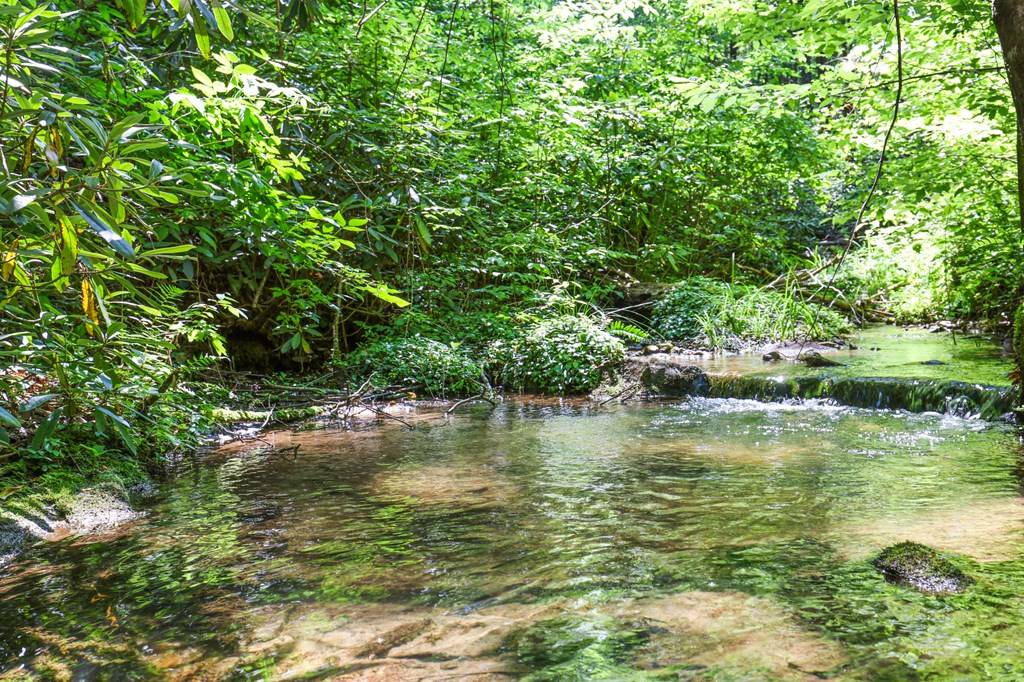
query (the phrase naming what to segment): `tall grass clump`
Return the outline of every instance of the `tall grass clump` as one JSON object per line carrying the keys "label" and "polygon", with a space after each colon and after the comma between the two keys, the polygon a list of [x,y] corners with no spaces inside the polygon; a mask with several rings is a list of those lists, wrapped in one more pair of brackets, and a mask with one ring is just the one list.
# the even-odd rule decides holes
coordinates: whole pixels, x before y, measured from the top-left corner
{"label": "tall grass clump", "polygon": [[800,300],[794,291],[780,292],[747,285],[732,284],[700,276],[681,281],[655,303],[652,319],[652,329],[666,339],[682,341],[710,348],[735,350],[766,343],[796,340],[825,340],[843,336],[849,332],[850,324],[842,315],[821,305]]}

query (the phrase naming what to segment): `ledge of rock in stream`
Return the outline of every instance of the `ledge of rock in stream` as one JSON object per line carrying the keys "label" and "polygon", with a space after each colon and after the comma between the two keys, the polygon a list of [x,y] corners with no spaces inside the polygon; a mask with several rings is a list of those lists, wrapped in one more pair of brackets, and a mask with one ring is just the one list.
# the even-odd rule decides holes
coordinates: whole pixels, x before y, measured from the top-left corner
{"label": "ledge of rock in stream", "polygon": [[634,363],[639,379],[645,390],[654,395],[666,397],[705,396],[710,392],[710,380],[703,370],[691,364],[690,358],[664,353],[635,358]]}

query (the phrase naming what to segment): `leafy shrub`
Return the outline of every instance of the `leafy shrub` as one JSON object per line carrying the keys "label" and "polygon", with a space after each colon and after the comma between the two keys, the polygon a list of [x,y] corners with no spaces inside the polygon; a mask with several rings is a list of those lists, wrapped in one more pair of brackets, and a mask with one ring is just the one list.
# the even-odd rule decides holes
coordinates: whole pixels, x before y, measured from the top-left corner
{"label": "leafy shrub", "polygon": [[692,277],[678,284],[655,304],[652,319],[653,328],[665,338],[688,341],[714,348],[739,348],[754,344],[803,338],[818,339],[834,338],[849,332],[849,322],[836,312],[823,306],[797,300],[791,295],[744,285],[733,285],[703,277]]}
{"label": "leafy shrub", "polygon": [[624,344],[585,315],[563,315],[542,320],[529,327],[519,336],[509,341],[499,340],[491,346],[497,366],[496,376],[503,384],[512,389],[557,394],[576,394],[589,392],[599,386],[604,370],[622,360],[625,353]]}
{"label": "leafy shrub", "polygon": [[374,342],[350,354],[341,360],[342,367],[348,371],[353,378],[362,381],[369,379],[375,387],[397,386],[420,389],[429,396],[442,398],[457,395],[467,395],[479,392],[482,385],[483,369],[469,355],[466,351],[456,344],[447,344],[420,336],[399,339],[385,339]]}

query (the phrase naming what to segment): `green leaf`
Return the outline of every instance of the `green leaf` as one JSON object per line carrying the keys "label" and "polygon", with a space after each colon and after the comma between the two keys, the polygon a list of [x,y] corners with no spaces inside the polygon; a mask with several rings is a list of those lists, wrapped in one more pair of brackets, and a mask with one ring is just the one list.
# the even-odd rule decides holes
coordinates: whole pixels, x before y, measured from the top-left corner
{"label": "green leaf", "polygon": [[191,252],[195,249],[194,245],[188,244],[156,248],[139,254],[140,258],[163,256],[179,255]]}
{"label": "green leaf", "polygon": [[18,408],[20,412],[25,413],[32,411],[56,398],[57,394],[41,394],[32,397]]}
{"label": "green leaf", "polygon": [[191,11],[191,15],[196,43],[199,50],[203,57],[209,59],[211,55],[211,41],[206,21],[201,15],[199,10],[193,7]]}
{"label": "green leaf", "polygon": [[423,220],[419,215],[413,215],[414,219],[419,235],[422,240],[425,247],[428,247],[432,245],[432,236],[429,229]]}
{"label": "green leaf", "polygon": [[226,40],[233,41],[234,35],[229,16],[227,12],[224,8],[215,5],[212,10],[219,30]]}
{"label": "green leaf", "polygon": [[130,428],[130,424],[124,418],[105,407],[96,405],[95,409],[96,411],[105,415],[115,422],[127,428]]}
{"label": "green leaf", "polygon": [[393,304],[401,308],[409,306],[409,302],[395,295],[391,292],[390,288],[385,285],[366,285],[363,289],[367,292],[382,300]]}
{"label": "green leaf", "polygon": [[152,279],[163,280],[167,279],[167,276],[163,273],[148,269],[131,262],[124,264],[132,272],[152,278]]}
{"label": "green leaf", "polygon": [[96,215],[87,211],[76,202],[72,201],[69,203],[86,221],[90,228],[95,232],[114,250],[127,258],[133,258],[135,254],[134,250],[130,244],[118,234],[105,222]]}
{"label": "green leaf", "polygon": [[10,412],[6,409],[0,406],[0,422],[8,425],[14,428],[21,428],[21,422]]}
{"label": "green leaf", "polygon": [[193,75],[199,83],[208,87],[213,87],[213,82],[203,71],[199,69],[192,65],[191,70]]}
{"label": "green leaf", "polygon": [[55,431],[59,423],[64,408],[58,408],[47,417],[37,428],[28,446],[30,450],[38,451],[42,449]]}
{"label": "green leaf", "polygon": [[112,126],[108,134],[108,139],[113,140],[119,140],[132,128],[144,120],[143,114],[132,114],[125,117]]}

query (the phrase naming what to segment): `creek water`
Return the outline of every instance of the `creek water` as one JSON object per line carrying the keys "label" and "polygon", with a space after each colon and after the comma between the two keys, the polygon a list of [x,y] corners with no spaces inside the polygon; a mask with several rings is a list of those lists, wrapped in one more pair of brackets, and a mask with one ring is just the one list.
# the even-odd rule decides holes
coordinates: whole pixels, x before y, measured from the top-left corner
{"label": "creek water", "polygon": [[[236,444],[189,464],[149,501],[144,518],[105,535],[69,539],[37,546],[0,572],[0,679],[246,679],[443,680],[456,679],[931,680],[1024,680],[1024,504],[1021,442],[1010,425],[944,414],[865,409],[816,400],[765,402],[727,398],[695,398],[670,402],[601,406],[569,401],[521,401],[464,407],[448,421],[440,411],[417,411],[412,430],[393,422],[350,429],[274,433],[264,442]],[[961,595],[928,595],[886,582],[869,561],[881,548],[904,539],[928,543],[977,580]]]}

